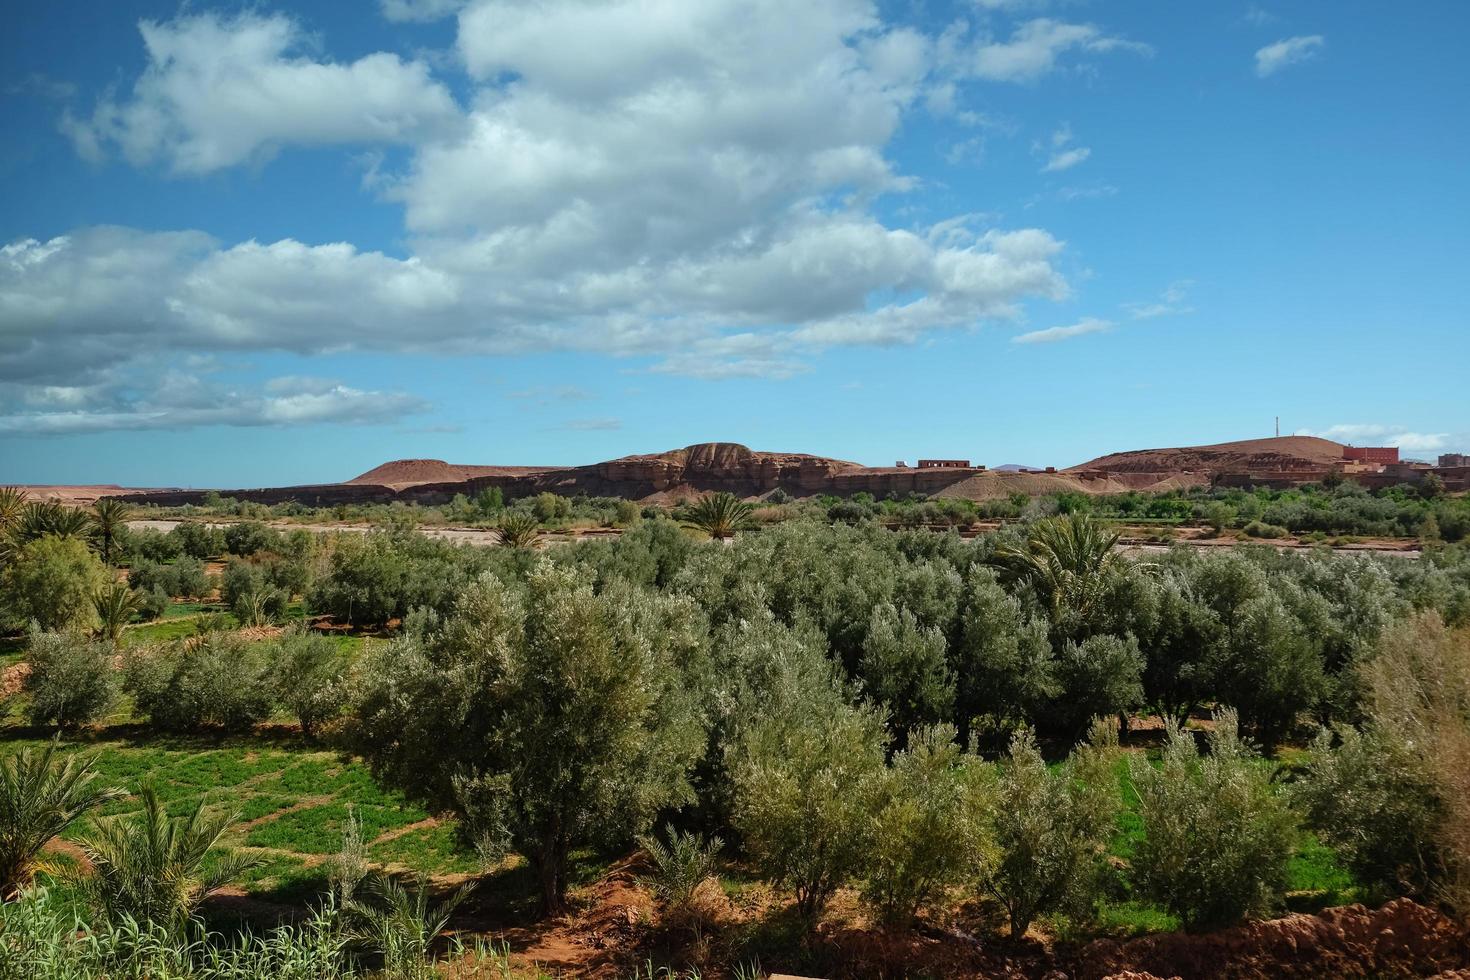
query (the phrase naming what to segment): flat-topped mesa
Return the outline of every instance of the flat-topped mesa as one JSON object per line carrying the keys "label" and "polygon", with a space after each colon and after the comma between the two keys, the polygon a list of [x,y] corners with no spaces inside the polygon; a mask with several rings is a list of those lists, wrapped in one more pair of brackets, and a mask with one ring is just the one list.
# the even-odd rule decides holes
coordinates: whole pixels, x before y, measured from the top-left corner
{"label": "flat-topped mesa", "polygon": [[592,465],[597,477],[614,485],[647,484],[654,493],[677,487],[688,487],[697,491],[724,490],[746,496],[761,494],[780,487],[792,491],[817,492],[826,488],[835,474],[863,468],[860,464],[806,454],[758,452],[738,443],[715,442],[698,444],[658,454],[634,455]]}

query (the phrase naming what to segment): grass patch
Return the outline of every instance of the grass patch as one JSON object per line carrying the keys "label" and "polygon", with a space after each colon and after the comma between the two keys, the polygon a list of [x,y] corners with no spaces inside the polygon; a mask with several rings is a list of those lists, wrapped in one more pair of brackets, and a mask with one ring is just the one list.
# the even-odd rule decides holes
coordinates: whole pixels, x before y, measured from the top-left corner
{"label": "grass patch", "polygon": [[454,823],[441,822],[433,826],[417,829],[374,845],[369,850],[369,858],[377,863],[402,865],[431,873],[453,873],[468,874],[477,871],[481,865],[477,855],[460,844]]}
{"label": "grass patch", "polygon": [[[245,842],[248,846],[272,848],[303,854],[325,855],[337,852],[341,845],[348,815],[348,802],[333,802],[291,811],[257,826],[248,833]],[[363,837],[370,841],[388,830],[399,828],[426,819],[427,813],[412,807],[399,808],[375,805],[353,807],[361,821]]]}

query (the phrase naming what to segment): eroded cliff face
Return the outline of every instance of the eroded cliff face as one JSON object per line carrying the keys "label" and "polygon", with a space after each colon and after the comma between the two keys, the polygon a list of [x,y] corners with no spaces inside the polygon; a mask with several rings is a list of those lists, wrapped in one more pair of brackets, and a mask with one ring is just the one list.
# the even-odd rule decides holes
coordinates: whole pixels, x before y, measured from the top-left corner
{"label": "eroded cliff face", "polygon": [[[586,466],[537,470],[527,467],[475,467],[485,473],[464,479],[396,485],[367,483],[372,474],[393,474],[404,468],[386,464],[348,484],[219,491],[222,495],[266,503],[297,500],[310,506],[399,500],[441,504],[457,494],[474,495],[484,488],[499,487],[510,500],[547,491],[566,496],[582,495],[620,497],[633,500],[724,491],[743,497],[761,496],[779,488],[797,497],[827,493],[843,496],[865,491],[879,498],[888,494],[935,493],[974,474],[972,469],[874,469],[849,461],[798,453],[758,452],[737,443],[700,443],[664,453],[630,456]],[[132,496],[135,501],[173,505],[199,502],[203,491],[172,491]],[[423,464],[439,461],[410,461],[414,477],[431,471]]]}

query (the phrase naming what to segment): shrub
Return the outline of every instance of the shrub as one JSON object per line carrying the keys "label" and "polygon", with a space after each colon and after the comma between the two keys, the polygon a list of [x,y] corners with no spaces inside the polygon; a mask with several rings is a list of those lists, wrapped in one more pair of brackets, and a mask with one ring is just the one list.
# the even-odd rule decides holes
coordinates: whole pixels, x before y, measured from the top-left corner
{"label": "shrub", "polygon": [[154,621],[160,619],[167,611],[172,603],[168,593],[154,585],[150,591],[138,593],[139,597],[138,616],[142,621]]}
{"label": "shrub", "polygon": [[532,510],[539,522],[544,523],[559,519],[563,519],[571,516],[571,501],[554,493],[544,492],[537,495],[532,502]]}
{"label": "shrub", "polygon": [[615,522],[617,526],[625,528],[635,525],[642,519],[641,509],[634,501],[619,499],[615,507]]}
{"label": "shrub", "polygon": [[77,632],[64,633],[36,631],[30,635],[26,657],[31,670],[25,683],[31,699],[28,711],[32,723],[38,725],[52,723],[68,729],[91,723],[104,716],[115,702],[118,688],[117,673],[113,666],[114,649],[111,644],[92,640]]}
{"label": "shrub", "polygon": [[540,521],[535,515],[524,511],[510,511],[501,516],[498,529],[502,545],[519,550],[530,549],[533,545],[539,529]]}
{"label": "shrub", "polygon": [[172,578],[170,594],[187,599],[203,599],[208,597],[214,589],[203,561],[196,557],[186,556],[179,559],[171,566]]}
{"label": "shrub", "polygon": [[1320,839],[1335,851],[1340,861],[1377,899],[1403,894],[1423,896],[1438,869],[1434,838],[1443,815],[1433,771],[1403,737],[1375,725],[1362,732],[1347,725],[1335,730],[1339,744],[1333,746],[1334,731],[1323,728],[1314,741],[1301,777],[1292,787],[1292,798]]}
{"label": "shrub", "polygon": [[961,639],[953,653],[952,669],[957,685],[956,713],[961,741],[968,743],[972,724],[979,720],[984,728],[1005,736],[1038,717],[1043,707],[1058,693],[1055,659],[1044,620],[1028,618],[1019,600],[1007,594],[988,569],[976,569],[969,578],[967,596],[960,618]]}
{"label": "shrub", "polygon": [[[30,884],[37,870],[52,870],[40,863],[43,848],[84,814],[125,795],[121,790],[96,787],[95,757],[57,757],[59,740],[54,740],[38,753],[27,746],[0,759],[0,899],[8,901]],[[6,958],[0,953],[0,964]]]}
{"label": "shrub", "polygon": [[901,928],[909,926],[921,908],[942,898],[948,888],[973,880],[982,869],[988,846],[989,787],[979,761],[956,746],[954,728],[941,726],[912,734],[908,748],[895,756],[879,791],[873,814],[872,842],[866,864],[862,895],[882,923]]}
{"label": "shrub", "polygon": [[222,530],[197,521],[184,521],[174,527],[170,533],[177,541],[180,549],[185,556],[197,559],[205,559],[221,554],[225,549],[224,535]]}
{"label": "shrub", "polygon": [[704,747],[705,736],[687,680],[705,648],[693,602],[620,589],[598,594],[577,571],[542,560],[527,575],[524,593],[486,575],[464,593],[437,632],[413,631],[365,664],[352,737],[382,777],[421,796],[456,806],[470,834],[490,855],[510,846],[527,857],[536,872],[547,911],[560,910],[566,897],[568,859],[573,847],[596,841],[620,841],[645,830],[659,810],[693,801],[687,771]]}
{"label": "shrub", "polygon": [[215,726],[231,730],[244,729],[270,716],[276,703],[271,664],[259,644],[249,644],[236,635],[212,632],[191,641],[158,651],[132,652],[125,661],[124,688],[133,695],[138,710],[160,729],[179,731]]}
{"label": "shrub", "polygon": [[337,718],[345,709],[347,696],[345,677],[347,660],[329,638],[301,627],[289,630],[277,641],[273,655],[278,699],[282,706],[297,717],[306,736],[311,738],[321,724]]}
{"label": "shrub", "polygon": [[28,542],[19,548],[13,561],[0,570],[0,615],[18,627],[34,621],[43,629],[90,628],[96,621],[92,598],[96,590],[109,582],[106,570],[81,539],[47,535]]}
{"label": "shrub", "polygon": [[1317,705],[1326,692],[1320,630],[1310,630],[1293,615],[1277,590],[1244,603],[1237,612],[1238,624],[1224,653],[1224,660],[1215,668],[1217,698],[1236,707],[1240,718],[1267,749],[1271,749],[1296,726],[1302,713]]}
{"label": "shrub", "polygon": [[223,531],[223,541],[225,549],[229,554],[244,557],[251,556],[262,551],[279,549],[281,537],[278,532],[262,523],[253,521],[229,524]]}
{"label": "shrub", "polygon": [[871,845],[870,809],[883,775],[883,715],[874,709],[850,706],[831,688],[827,691],[802,691],[786,703],[771,706],[766,716],[755,721],[741,734],[732,766],[736,795],[732,821],[741,834],[751,861],[776,886],[794,890],[798,915],[810,926],[814,925],[834,893],[860,873]]}
{"label": "shrub", "polygon": [[864,643],[860,672],[867,694],[887,708],[891,728],[902,740],[912,728],[939,723],[951,717],[955,696],[954,685],[947,666],[945,637],[937,627],[922,628],[908,609],[898,610],[890,603],[883,603],[874,608]]}
{"label": "shrub", "polygon": [[1007,759],[1000,766],[992,829],[1000,858],[982,877],[986,888],[1007,911],[1012,936],[1022,936],[1038,914],[1057,912],[1087,914],[1099,890],[1106,844],[1113,833],[1121,802],[1115,770],[1116,754],[1116,729],[1100,720],[1093,725],[1089,740],[1079,745],[1064,763],[1053,768],[1046,764],[1029,729],[1014,737]]}
{"label": "shrub", "polygon": [[719,836],[706,841],[690,832],[678,832],[671,823],[665,827],[665,842],[653,836],[640,836],[637,841],[647,854],[653,866],[652,873],[639,879],[660,903],[665,921],[672,925],[693,924],[697,929],[701,918],[697,904],[697,894],[702,885],[715,874],[719,855],[724,845]]}
{"label": "shrub", "polygon": [[221,586],[222,598],[240,622],[246,625],[261,625],[281,619],[285,614],[289,599],[287,592],[271,584],[263,567],[252,562],[234,558],[226,567]]}
{"label": "shrub", "polygon": [[92,867],[88,873],[79,871],[72,877],[91,906],[104,920],[119,924],[127,917],[139,923],[155,923],[178,935],[191,920],[200,901],[261,861],[260,857],[243,855],[218,846],[235,818],[233,814],[205,811],[203,799],[170,816],[152,785],[145,783],[140,792],[142,811],[101,821],[78,842]]}
{"label": "shrub", "polygon": [[1131,760],[1131,779],[1139,798],[1139,815],[1145,834],[1133,859],[1134,874],[1141,890],[1175,914],[1190,928],[1228,925],[1248,915],[1267,912],[1278,905],[1284,892],[1297,830],[1294,815],[1271,786],[1271,773],[1238,737],[1235,713],[1227,708],[1217,713],[1208,756],[1200,759],[1194,737],[1170,721],[1160,769],[1138,759]]}
{"label": "shrub", "polygon": [[1103,634],[1091,636],[1079,643],[1066,639],[1056,659],[1055,674],[1060,692],[1048,711],[1048,717],[1056,719],[1062,730],[1073,736],[1084,733],[1092,717],[1118,715],[1143,704],[1142,678],[1144,661],[1135,638]]}
{"label": "shrub", "polygon": [[1425,612],[1385,632],[1378,654],[1363,664],[1367,714],[1374,723],[1408,744],[1432,779],[1443,813],[1433,832],[1437,870],[1434,892],[1464,917],[1470,916],[1470,631],[1450,631],[1436,612]]}
{"label": "shrub", "polygon": [[1287,528],[1277,525],[1267,523],[1257,520],[1244,525],[1244,533],[1251,538],[1264,539],[1280,539],[1288,536],[1289,532]]}

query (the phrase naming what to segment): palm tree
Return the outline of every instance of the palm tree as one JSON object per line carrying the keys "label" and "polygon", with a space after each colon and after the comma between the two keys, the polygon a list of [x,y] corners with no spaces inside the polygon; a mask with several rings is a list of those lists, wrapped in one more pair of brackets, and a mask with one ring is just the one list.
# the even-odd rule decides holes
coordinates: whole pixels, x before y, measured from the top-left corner
{"label": "palm tree", "polygon": [[95,786],[97,776],[92,769],[95,759],[73,756],[63,759],[56,759],[58,743],[54,740],[38,754],[28,747],[0,761],[0,896],[8,900],[31,882],[36,872],[53,870],[38,860],[41,850],[79,817],[104,804],[125,795],[120,790]]}
{"label": "palm tree", "polygon": [[179,816],[169,816],[151,783],[139,790],[143,806],[141,812],[107,819],[79,842],[93,869],[90,874],[76,876],[76,882],[98,912],[114,922],[128,916],[140,923],[153,923],[180,930],[191,920],[200,901],[260,862],[258,857],[216,848],[237,815],[205,809],[202,798]]}
{"label": "palm tree", "polygon": [[92,526],[92,519],[87,512],[77,508],[69,507],[53,501],[37,501],[27,503],[23,506],[16,524],[14,534],[21,542],[27,542],[49,535],[65,538],[85,538],[89,536]]}
{"label": "palm tree", "polygon": [[730,492],[720,492],[706,496],[689,509],[684,522],[685,526],[703,531],[713,539],[720,540],[733,537],[739,531],[748,528],[752,522],[753,505],[742,501]]}
{"label": "palm tree", "polygon": [[432,947],[436,938],[444,931],[453,912],[473,890],[474,882],[467,882],[438,904],[430,905],[430,883],[427,874],[419,873],[409,886],[390,875],[376,875],[365,885],[370,901],[348,900],[343,907],[359,922],[354,932],[358,939],[383,956],[384,973],[389,976],[411,978],[438,976],[431,966]]}
{"label": "palm tree", "polygon": [[535,515],[524,511],[509,511],[501,518],[498,528],[502,543],[507,546],[518,549],[526,549],[532,547],[539,527],[539,522]]}
{"label": "palm tree", "polygon": [[8,535],[18,523],[28,495],[21,488],[14,486],[0,486],[0,536]]}
{"label": "palm tree", "polygon": [[1069,515],[1040,521],[1033,525],[1024,547],[999,546],[989,560],[1009,581],[1029,583],[1047,605],[1054,622],[1064,606],[1085,617],[1097,594],[1105,573],[1120,560],[1114,548],[1120,536],[1086,515]]}
{"label": "palm tree", "polygon": [[92,516],[93,532],[101,548],[101,556],[105,564],[112,564],[113,551],[131,515],[131,508],[121,499],[113,497],[103,497],[95,502]]}
{"label": "palm tree", "polygon": [[115,645],[119,642],[121,631],[133,618],[142,606],[138,594],[123,583],[115,582],[98,589],[93,595],[93,601],[100,623],[99,632],[106,635]]}

